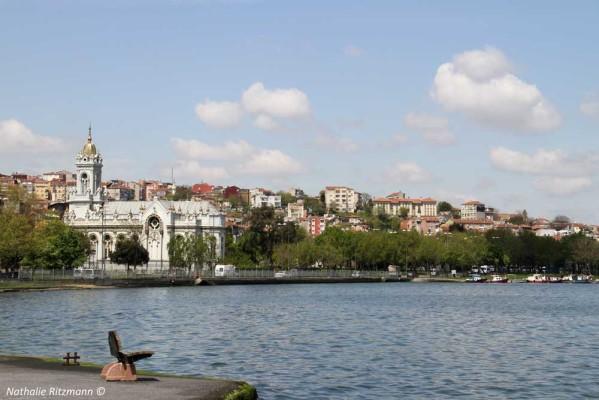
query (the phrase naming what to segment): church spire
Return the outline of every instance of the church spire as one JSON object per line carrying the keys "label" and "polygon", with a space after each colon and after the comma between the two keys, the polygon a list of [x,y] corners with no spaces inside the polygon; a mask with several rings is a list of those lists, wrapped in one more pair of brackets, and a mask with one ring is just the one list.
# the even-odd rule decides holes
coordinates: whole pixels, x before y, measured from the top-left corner
{"label": "church spire", "polygon": [[88,143],[92,143],[92,127],[91,120],[89,125],[88,132]]}

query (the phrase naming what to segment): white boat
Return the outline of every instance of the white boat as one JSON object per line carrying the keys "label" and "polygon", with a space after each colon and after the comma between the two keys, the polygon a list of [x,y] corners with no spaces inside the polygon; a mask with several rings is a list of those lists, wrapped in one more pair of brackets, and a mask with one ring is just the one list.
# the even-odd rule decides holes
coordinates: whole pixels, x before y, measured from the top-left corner
{"label": "white boat", "polygon": [[590,283],[594,280],[593,279],[592,275],[571,274],[562,278],[564,282],[575,283]]}
{"label": "white boat", "polygon": [[509,283],[510,281],[507,276],[501,275],[492,275],[490,280],[489,283]]}
{"label": "white boat", "polygon": [[471,274],[465,281],[465,282],[470,283],[483,283],[487,281],[487,279],[482,277],[478,274]]}
{"label": "white boat", "polygon": [[540,274],[534,274],[528,277],[527,276],[526,282],[531,283],[546,283],[548,282],[548,278],[544,275]]}

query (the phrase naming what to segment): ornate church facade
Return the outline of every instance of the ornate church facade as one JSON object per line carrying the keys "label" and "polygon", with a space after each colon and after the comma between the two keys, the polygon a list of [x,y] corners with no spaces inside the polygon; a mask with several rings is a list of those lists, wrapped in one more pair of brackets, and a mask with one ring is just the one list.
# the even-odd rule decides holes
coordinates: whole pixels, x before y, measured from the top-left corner
{"label": "ornate church facade", "polygon": [[147,201],[108,201],[101,181],[103,161],[93,142],[90,127],[87,142],[76,157],[76,185],[68,193],[68,207],[63,217],[67,224],[83,232],[89,237],[91,244],[91,252],[89,264],[115,267],[110,261],[110,255],[115,250],[116,240],[136,234],[144,247],[148,250],[151,268],[168,268],[168,242],[174,237],[194,234],[206,237],[213,236],[215,240],[214,252],[216,257],[223,257],[225,250],[225,214],[208,201],[170,201],[154,199]]}

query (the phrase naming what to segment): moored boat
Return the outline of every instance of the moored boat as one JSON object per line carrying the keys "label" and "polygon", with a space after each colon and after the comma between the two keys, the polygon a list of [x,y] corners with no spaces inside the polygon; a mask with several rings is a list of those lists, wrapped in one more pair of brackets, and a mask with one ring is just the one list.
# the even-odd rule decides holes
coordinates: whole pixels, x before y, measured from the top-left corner
{"label": "moored boat", "polygon": [[528,277],[527,276],[526,282],[531,283],[546,283],[548,282],[548,278],[544,275],[540,274],[534,274]]}
{"label": "moored boat", "polygon": [[507,276],[501,275],[492,275],[491,280],[490,279],[489,283],[509,283],[511,282],[508,278]]}
{"label": "moored boat", "polygon": [[565,282],[574,283],[592,283],[593,279],[592,275],[576,274],[571,274],[563,278],[564,283]]}
{"label": "moored boat", "polygon": [[487,279],[478,274],[472,274],[464,281],[467,283],[483,283],[487,281]]}

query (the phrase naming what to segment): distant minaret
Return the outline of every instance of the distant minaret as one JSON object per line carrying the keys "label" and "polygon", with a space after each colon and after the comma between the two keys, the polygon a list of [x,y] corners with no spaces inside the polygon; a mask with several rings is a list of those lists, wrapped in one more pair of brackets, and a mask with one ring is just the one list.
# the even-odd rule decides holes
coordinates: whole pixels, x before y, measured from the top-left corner
{"label": "distant minaret", "polygon": [[174,177],[174,169],[175,168],[171,167],[171,180],[172,186],[171,190],[173,195],[175,195],[176,191],[176,187]]}

